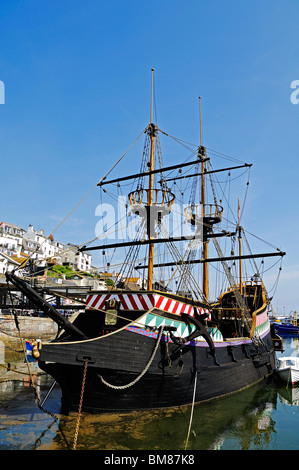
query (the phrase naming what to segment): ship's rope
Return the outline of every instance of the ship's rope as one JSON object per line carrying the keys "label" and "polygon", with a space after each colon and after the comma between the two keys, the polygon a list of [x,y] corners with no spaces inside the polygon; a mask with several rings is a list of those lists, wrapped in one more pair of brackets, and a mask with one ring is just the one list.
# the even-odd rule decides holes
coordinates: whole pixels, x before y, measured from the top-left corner
{"label": "ship's rope", "polygon": [[[132,275],[133,270],[137,260],[140,248],[140,244],[135,246],[130,247],[122,265],[120,270],[122,274],[123,277],[127,277],[128,280]],[[142,220],[138,231],[134,240],[135,241],[141,241],[146,224],[146,220]]]}
{"label": "ship's rope", "polygon": [[[22,338],[20,329],[18,319],[17,313],[15,309],[13,309],[16,327],[19,335],[19,339],[21,343],[23,351],[25,361],[27,365],[29,378],[30,378],[30,384],[32,387],[34,391],[35,402],[38,407],[44,412],[50,415],[56,422],[59,418],[53,413],[45,409],[42,405],[39,398],[36,387],[33,380],[32,373],[29,362],[27,357],[25,344],[24,338]],[[11,292],[8,285],[8,289],[11,296]]]}
{"label": "ship's rope", "polygon": [[[167,288],[174,277],[178,270],[180,271],[181,279],[183,283],[186,287],[193,281],[194,286],[190,285],[190,286],[196,298],[200,295],[204,302],[208,302],[200,288],[187,264],[183,260],[185,259],[191,248],[191,247],[187,250],[182,260],[181,256],[176,246],[172,243],[166,243],[170,251],[176,264],[176,268],[173,273],[166,286]],[[191,246],[195,242],[195,238],[191,243]]]}
{"label": "ship's rope", "polygon": [[192,403],[190,418],[188,432],[185,444],[185,450],[187,449],[191,427],[193,418],[194,406],[195,402],[195,398],[197,382],[197,372],[196,370],[194,381],[194,387]]}
{"label": "ship's rope", "polygon": [[[90,306],[86,304],[86,302],[71,298],[55,292],[55,295],[64,299],[71,300],[75,300],[76,304],[81,304],[83,308],[84,307],[88,307],[89,310],[93,310],[98,311],[105,314],[108,312],[104,310],[99,308]],[[138,320],[133,320],[130,318],[119,315],[119,313],[115,314],[111,313],[111,315],[117,315],[117,318],[127,321],[129,323],[133,323],[142,327],[144,327],[144,323],[138,322]],[[143,316],[150,313],[154,310],[154,307],[144,312],[142,315]],[[109,291],[111,295],[119,293],[119,291],[113,291],[112,289]],[[63,344],[74,344],[78,342],[79,341],[75,341],[73,342],[68,342]],[[72,307],[70,304],[70,309],[71,311]]]}
{"label": "ship's rope", "polygon": [[[28,376],[28,372],[24,372],[17,369],[11,367],[11,363],[8,363],[4,364],[0,364],[0,367],[4,368],[6,371],[7,372],[13,372],[17,374]],[[6,381],[5,382],[12,380],[11,379],[10,377],[3,379],[1,375],[0,380],[0,382]],[[45,373],[41,374],[39,375],[48,375]]]}
{"label": "ship's rope", "polygon": [[[78,250],[81,248],[86,246],[92,243],[97,240],[99,240],[103,238],[107,238],[110,235],[116,235],[117,231],[121,231],[125,228],[124,227],[120,227],[109,232],[105,232],[100,236],[98,236],[88,241],[87,241],[75,246]],[[49,261],[57,256],[61,256],[64,255],[73,250],[73,248],[69,248],[66,250],[60,251],[59,253],[47,258],[39,260],[35,260],[35,262],[40,263],[46,260]],[[27,274],[26,272],[26,276],[23,277],[27,279],[28,279],[32,278],[36,276],[36,273]],[[114,267],[121,266],[126,263],[122,262],[119,262],[119,263],[111,265],[110,263],[110,267]],[[126,228],[133,226],[133,228],[136,222],[133,220],[127,224]],[[60,274],[49,268],[46,270],[50,272],[55,272],[56,275]],[[106,264],[105,266],[101,266],[96,269],[100,270],[107,267]],[[135,261],[144,261],[144,257],[143,257]],[[119,221],[119,222],[126,218],[125,217],[125,216]],[[80,273],[85,271],[79,271],[79,275]]]}
{"label": "ship's rope", "polygon": [[88,192],[76,205],[64,218],[56,227],[44,241],[39,245],[37,249],[30,254],[14,271],[14,272],[23,268],[24,268],[27,263],[31,258],[40,248],[47,240],[49,240],[58,229],[83,202],[103,180],[105,180],[110,173],[120,162],[129,151],[136,143],[139,139],[146,131],[145,128],[136,139],[130,146],[122,155],[112,166],[106,173]]}
{"label": "ship's rope", "polygon": [[[196,297],[200,296],[205,302],[208,302],[195,279],[188,265],[184,261],[186,257],[192,248],[192,245],[196,242],[196,238],[195,238],[189,242],[188,251],[187,249],[183,258],[174,243],[167,243],[169,251],[172,255],[173,259],[176,264],[176,268],[173,274],[166,285],[167,288],[174,277],[177,271],[180,271],[181,278],[184,284],[187,285],[193,281],[193,286],[189,286],[192,288],[194,296]],[[161,222],[161,231],[164,236],[168,233],[167,232],[163,224]]]}
{"label": "ship's rope", "polygon": [[136,384],[145,374],[149,368],[155,356],[159,346],[163,331],[164,328],[163,325],[160,329],[159,335],[153,352],[146,366],[139,376],[138,376],[130,383],[122,386],[118,386],[111,384],[104,380],[102,376],[98,374],[97,374],[103,384],[110,388],[117,390],[123,390],[128,388]]}

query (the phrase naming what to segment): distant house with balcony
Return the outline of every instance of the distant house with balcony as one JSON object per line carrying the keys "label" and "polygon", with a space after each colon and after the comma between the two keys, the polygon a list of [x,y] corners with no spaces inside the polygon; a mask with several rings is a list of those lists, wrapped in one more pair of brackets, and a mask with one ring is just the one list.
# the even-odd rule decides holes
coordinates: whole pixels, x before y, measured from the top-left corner
{"label": "distant house with balcony", "polygon": [[[43,229],[35,231],[32,224],[29,225],[27,230],[22,229],[16,225],[4,222],[0,223],[0,253],[16,258],[21,257],[30,257],[30,259],[41,261],[40,266],[45,266],[48,262],[60,264],[69,264],[73,269],[86,272],[90,272],[93,270],[92,265],[92,256],[87,252],[80,253],[75,245],[69,243],[64,244],[55,240],[53,236],[46,237]],[[6,261],[3,261],[2,269]]]}
{"label": "distant house with balcony", "polygon": [[4,222],[1,222],[0,224],[0,228],[4,234],[16,235],[22,237],[24,230],[19,227],[19,226],[12,224]]}
{"label": "distant house with balcony", "polygon": [[80,252],[76,246],[72,244],[68,243],[65,247],[65,252],[64,256],[65,258],[65,262],[68,262],[73,268],[78,270],[81,271],[90,272],[92,268],[91,264],[92,260],[92,256],[87,252]]}
{"label": "distant house with balcony", "polygon": [[5,253],[10,256],[19,256],[22,249],[22,239],[24,231],[19,227],[17,225],[11,224],[5,222],[1,222],[0,227],[0,252]]}

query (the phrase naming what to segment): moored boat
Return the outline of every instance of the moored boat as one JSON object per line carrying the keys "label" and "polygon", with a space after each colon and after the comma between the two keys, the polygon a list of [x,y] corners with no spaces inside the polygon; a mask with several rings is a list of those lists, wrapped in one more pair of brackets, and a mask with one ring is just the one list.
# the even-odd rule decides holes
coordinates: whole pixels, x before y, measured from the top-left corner
{"label": "moored boat", "polygon": [[276,373],[280,379],[288,384],[295,384],[299,382],[299,358],[294,356],[291,356],[287,357],[282,357],[278,359],[277,367],[276,369]]}
{"label": "moored boat", "polygon": [[296,326],[291,323],[283,323],[274,321],[273,324],[276,332],[282,334],[293,334],[298,335],[299,333],[299,326]]}
{"label": "moored boat", "polygon": [[[240,223],[240,206],[236,223],[232,230],[221,227],[223,208],[218,200],[212,175],[221,171],[229,173],[234,169],[248,169],[250,164],[237,164],[229,168],[213,170],[206,150],[201,141],[190,161],[168,166],[163,165],[159,144],[159,133],[165,135],[152,120],[153,100],[151,102],[151,121],[144,131],[145,141],[139,173],[107,180],[107,175],[100,180],[98,187],[106,194],[106,185],[119,186],[121,182],[133,181],[134,186],[129,193],[125,206],[128,218],[138,218],[133,239],[94,246],[80,246],[79,250],[121,251],[125,256],[115,283],[105,291],[94,291],[87,297],[85,311],[74,315],[71,319],[64,318],[31,287],[13,273],[7,275],[7,279],[59,324],[60,330],[54,341],[40,343],[38,354],[39,367],[53,376],[62,389],[63,411],[76,410],[83,395],[82,409],[89,412],[115,412],[170,407],[197,403],[241,390],[272,374],[275,366],[275,334],[268,317],[269,298],[254,259],[275,256],[284,257],[284,252],[244,254],[243,241],[247,242],[246,234]],[[226,285],[217,291],[216,301],[211,298],[208,267],[219,262]],[[190,226],[187,234],[178,231],[178,222],[172,220],[174,231],[170,233],[170,214],[177,214],[182,206],[183,224]],[[231,247],[229,255],[224,255],[218,239],[227,238],[237,243],[237,255]],[[133,290],[127,284],[133,270],[141,274],[141,288]],[[244,260],[250,260],[254,266],[253,276],[245,275]],[[207,201],[207,183],[211,185],[212,203]],[[216,257],[209,257],[208,243],[214,246]],[[175,203],[188,193],[188,205]],[[182,190],[181,180],[187,181],[186,192]],[[198,185],[200,189],[199,204],[195,198]],[[201,284],[195,272],[199,267]],[[145,250],[146,255],[141,255],[141,250]]]}
{"label": "moored boat", "polygon": [[279,317],[277,316],[271,319],[271,322],[274,326],[276,332],[281,334],[288,335],[298,335],[299,333],[299,326],[297,322],[297,313],[296,311],[292,314],[294,315]]}

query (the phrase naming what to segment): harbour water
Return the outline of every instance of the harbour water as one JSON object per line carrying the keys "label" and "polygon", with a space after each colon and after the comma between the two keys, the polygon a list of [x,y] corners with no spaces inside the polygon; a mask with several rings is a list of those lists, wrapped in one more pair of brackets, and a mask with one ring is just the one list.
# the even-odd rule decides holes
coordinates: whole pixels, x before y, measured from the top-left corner
{"label": "harbour water", "polygon": [[[47,399],[42,410],[37,404],[36,395],[43,401],[53,382],[52,378],[40,372],[35,365],[31,365],[31,379],[27,367],[22,358],[22,351],[9,347],[5,351],[5,362],[2,366],[0,381],[0,450],[73,450],[76,430],[78,430],[75,450],[128,451],[164,451],[237,450],[299,450],[299,388],[292,388],[277,383],[273,380],[262,382],[231,396],[195,406],[190,429],[191,407],[178,408],[160,411],[114,415],[96,415],[82,414],[79,425],[77,412],[67,416],[60,414],[60,388],[56,385]],[[284,338],[284,352],[276,355],[299,355],[298,338]],[[10,357],[10,371],[6,369]],[[34,388],[30,383],[32,379]]]}

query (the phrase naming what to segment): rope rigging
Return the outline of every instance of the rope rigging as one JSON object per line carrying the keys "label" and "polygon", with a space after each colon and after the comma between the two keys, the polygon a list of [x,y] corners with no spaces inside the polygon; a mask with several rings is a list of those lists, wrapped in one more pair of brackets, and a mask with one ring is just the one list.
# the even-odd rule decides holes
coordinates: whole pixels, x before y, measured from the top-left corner
{"label": "rope rigging", "polygon": [[[181,367],[177,375],[171,373],[173,385],[177,384],[178,395],[182,394],[183,382],[187,383],[189,396],[193,389],[191,414],[185,450],[188,444],[196,398],[201,396],[202,391],[196,392],[196,386],[201,387],[208,368],[209,355],[214,356],[214,366],[222,366],[221,360],[216,361],[216,346],[228,348],[226,354],[236,346],[239,351],[249,343],[256,346],[256,356],[267,349],[255,330],[256,309],[249,310],[249,303],[242,291],[242,281],[247,275],[238,277],[235,250],[238,230],[240,240],[242,235],[245,243],[252,255],[245,232],[240,225],[248,193],[250,168],[240,172],[232,179],[231,170],[248,164],[223,169],[214,169],[210,161],[210,155],[239,164],[245,163],[212,149],[192,144],[174,137],[159,129],[151,119],[150,123],[124,153],[63,219],[45,240],[12,273],[19,271],[29,264],[40,249],[92,192],[99,185],[101,207],[108,198],[117,206],[118,218],[101,220],[99,232],[96,237],[76,247],[79,252],[101,249],[104,268],[118,267],[115,285],[100,292],[100,288],[90,291],[90,297],[84,301],[78,296],[79,288],[71,297],[48,287],[25,288],[25,282],[7,274],[7,285],[9,290],[9,281],[38,306],[58,324],[59,328],[56,339],[42,349],[39,365],[51,363],[51,353],[54,365],[49,368],[50,374],[58,364],[68,383],[82,387],[72,391],[79,406],[73,446],[76,450],[85,389],[94,402],[100,398],[104,384],[109,389],[122,391],[132,387],[148,373],[148,381],[155,383],[154,373],[158,376],[159,394],[167,376],[160,358],[171,368],[172,363]],[[139,173],[108,180],[108,176],[143,135],[145,136]],[[189,154],[182,164],[164,167],[159,132],[181,146]],[[215,262],[221,262],[222,271],[216,267],[218,297],[215,303],[211,301],[207,282],[200,283],[196,270],[200,267],[203,280],[208,280],[208,264]],[[147,292],[130,292],[130,281],[139,261],[144,263],[147,258],[148,271],[144,270],[141,290],[145,289],[145,279],[147,276]],[[231,203],[235,196],[233,182],[245,176],[247,181],[241,209],[238,204],[238,217]],[[68,321],[59,311],[60,299],[69,299],[77,303],[73,307],[79,311]],[[262,281],[265,270],[264,259],[258,267],[253,257],[252,263],[258,281]],[[219,273],[226,274],[221,289],[228,282],[228,295],[219,296]],[[225,247],[231,248],[231,257],[225,257],[218,238],[224,238]],[[106,409],[105,398],[114,400],[119,393],[109,390],[100,406]],[[217,259],[209,258],[208,243],[217,254]],[[132,191],[124,198],[120,182]],[[121,248],[122,262],[116,264],[117,248]],[[108,243],[108,237],[115,239],[116,233],[123,242]],[[192,356],[183,369],[183,354]],[[126,354],[130,357],[122,365],[118,357]],[[227,171],[222,182],[216,173],[221,171]],[[82,374],[82,384],[75,375],[79,367]],[[67,367],[71,367],[75,379],[70,380]],[[103,245],[91,246],[94,241],[103,239]],[[223,206],[227,206],[227,218],[222,218]],[[214,367],[211,389],[217,380]],[[198,207],[202,210],[200,224],[197,218]],[[43,405],[36,395],[36,403],[43,411]],[[167,279],[163,268],[171,266]],[[184,222],[189,229],[189,239],[184,230]],[[33,280],[34,272],[22,279]],[[154,279],[153,271],[156,267],[160,270]],[[94,397],[91,390],[95,383],[97,388]],[[18,327],[18,317],[16,311],[13,317]],[[172,162],[176,159],[176,153],[169,155]],[[184,375],[188,368],[189,384]],[[227,236],[231,237],[231,246],[228,246]],[[181,237],[173,236],[180,229]],[[231,352],[233,362],[239,362]],[[241,338],[246,329],[247,339]],[[181,374],[181,378],[175,383],[174,379]],[[134,161],[134,172],[139,171]],[[174,262],[166,263],[169,256]],[[156,217],[152,226],[152,213]],[[154,265],[154,255],[159,261]],[[71,247],[58,255],[69,252]],[[95,315],[88,310],[99,311]],[[51,301],[46,295],[53,294]],[[70,355],[65,362],[66,352]],[[223,386],[219,380],[218,389]],[[98,308],[89,304],[103,306]],[[125,392],[125,401],[129,395]]]}
{"label": "rope rigging", "polygon": [[[156,253],[159,259],[158,265],[162,264],[162,257],[171,256],[175,263],[176,267],[169,279],[167,286],[169,286],[171,281],[176,279],[177,291],[182,290],[187,291],[187,285],[195,298],[200,298],[207,302],[192,271],[194,267],[191,263],[198,252],[194,247],[194,240],[189,242],[186,252],[181,252],[173,242],[166,243],[159,252],[159,245]],[[189,179],[177,181],[174,176],[172,186],[169,186],[163,170],[163,161],[158,131],[155,141],[156,157],[160,171],[154,175],[156,182],[165,191],[172,191],[176,198],[177,205],[173,207],[173,217],[180,215],[179,212],[184,205],[184,199],[189,199],[188,204],[193,212],[196,205],[196,196],[199,178],[194,178],[192,183]],[[233,223],[227,217],[223,218],[221,227],[226,224],[225,229],[235,226],[237,222],[235,212],[232,208],[230,202],[232,177],[229,171],[223,185],[216,174],[212,173],[213,167],[208,157],[206,167],[208,173],[211,195],[215,205],[223,202],[227,204],[229,215],[232,215]],[[99,183],[105,181],[107,177],[144,133],[145,139],[139,176],[134,179],[131,185],[141,191],[145,189],[145,178],[147,178],[150,147],[150,134],[148,125],[142,132],[135,141],[119,159],[114,163],[110,169],[51,233],[48,238],[53,234],[85,199]],[[126,211],[93,239],[79,245],[77,249],[90,245],[96,240],[102,238],[107,239],[111,234],[120,233],[124,229],[123,222],[128,220],[128,205],[123,197],[120,184],[111,184],[117,188],[118,197],[111,191],[100,185],[101,202],[104,193],[119,204]],[[116,254],[116,247],[108,257],[108,252],[103,248],[104,267],[119,266],[122,277],[132,278],[133,270],[139,261],[145,259],[140,254],[140,246],[136,245],[128,249],[122,262],[112,264],[112,260]],[[168,170],[168,176],[176,174],[186,176],[192,172],[198,173],[201,160],[199,158],[199,147],[186,141],[174,137],[158,128],[160,133],[170,138],[192,154],[185,161],[190,159],[194,166],[184,169]],[[229,284],[236,284],[231,270],[237,265],[233,260],[231,265],[221,262]],[[210,155],[237,163],[244,163],[238,159],[209,148],[207,148]],[[134,241],[142,240],[146,232],[144,219],[139,225],[139,229],[134,237]],[[239,221],[242,216],[248,192],[250,171],[250,165],[246,170],[248,176]],[[171,236],[171,232],[167,230],[165,224],[158,223],[159,235],[163,238]],[[252,264],[260,280],[265,269],[261,272],[253,258]],[[213,244],[218,254],[223,253],[217,240],[213,238]],[[212,224],[202,223],[209,233],[214,233]],[[15,271],[19,270],[26,265],[28,261],[34,254],[33,252]],[[249,251],[252,255],[244,229],[242,228],[243,237]],[[126,231],[132,227],[136,229],[136,223],[133,219],[126,227]],[[215,272],[221,273],[219,269],[215,267]],[[224,243],[227,244],[227,237],[224,237]],[[225,195],[228,188],[229,198]],[[242,172],[236,179],[241,177],[244,173]],[[27,279],[34,276],[32,273]],[[275,248],[272,244],[268,243],[271,247]]]}
{"label": "rope rigging", "polygon": [[106,173],[88,192],[64,218],[41,244],[38,248],[29,255],[26,260],[21,263],[17,268],[15,268],[13,272],[15,272],[23,268],[32,257],[40,248],[47,240],[49,240],[58,229],[70,216],[82,203],[93,191],[98,186],[101,181],[105,180],[112,170],[116,167],[129,151],[137,142],[144,133],[145,133],[146,129],[139,134],[139,135],[136,139],[130,146],[112,166]]}

